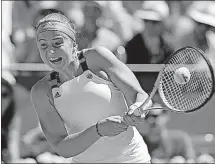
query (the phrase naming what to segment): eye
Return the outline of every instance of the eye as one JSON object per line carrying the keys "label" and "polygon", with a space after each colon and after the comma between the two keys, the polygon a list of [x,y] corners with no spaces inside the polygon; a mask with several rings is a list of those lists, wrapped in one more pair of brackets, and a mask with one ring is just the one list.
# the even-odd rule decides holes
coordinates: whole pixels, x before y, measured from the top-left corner
{"label": "eye", "polygon": [[52,45],[55,47],[61,47],[62,46],[62,42],[56,42]]}
{"label": "eye", "polygon": [[42,49],[44,49],[48,47],[47,44],[43,43],[40,45]]}

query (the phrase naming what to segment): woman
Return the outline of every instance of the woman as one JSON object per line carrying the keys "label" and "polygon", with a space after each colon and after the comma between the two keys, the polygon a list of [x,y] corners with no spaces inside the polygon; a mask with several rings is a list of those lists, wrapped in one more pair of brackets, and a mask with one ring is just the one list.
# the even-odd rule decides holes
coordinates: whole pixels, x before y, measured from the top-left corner
{"label": "woman", "polygon": [[103,47],[99,47],[83,50],[79,53],[77,50],[74,27],[70,20],[63,15],[54,13],[47,16],[40,20],[37,27],[37,45],[43,62],[54,70],[35,84],[32,88],[32,100],[42,128],[47,140],[58,154],[66,158],[73,157],[72,162],[97,162],[101,163],[106,162],[142,162],[140,163],[150,162],[150,157],[145,143],[134,125],[136,125],[142,121],[142,117],[133,115],[133,111],[137,108],[146,100],[148,96],[141,88],[133,73],[108,50]]}
{"label": "woman", "polygon": [[8,81],[3,78],[1,78],[1,94],[2,102],[1,100],[2,105],[1,116],[1,153],[2,161],[5,162],[13,162],[18,159],[19,159],[20,155],[19,154],[19,147],[20,127],[20,118],[17,114],[15,110],[14,87]]}

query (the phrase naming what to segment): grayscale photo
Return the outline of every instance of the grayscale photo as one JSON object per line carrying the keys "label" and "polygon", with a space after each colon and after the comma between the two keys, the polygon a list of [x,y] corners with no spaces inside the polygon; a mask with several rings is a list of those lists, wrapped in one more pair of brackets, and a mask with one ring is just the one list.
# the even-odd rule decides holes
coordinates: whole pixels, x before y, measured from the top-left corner
{"label": "grayscale photo", "polygon": [[75,1],[69,0],[65,1],[21,0],[16,1],[2,0],[1,5],[1,124],[1,163],[144,163],[215,163],[215,19],[215,1],[145,1]]}

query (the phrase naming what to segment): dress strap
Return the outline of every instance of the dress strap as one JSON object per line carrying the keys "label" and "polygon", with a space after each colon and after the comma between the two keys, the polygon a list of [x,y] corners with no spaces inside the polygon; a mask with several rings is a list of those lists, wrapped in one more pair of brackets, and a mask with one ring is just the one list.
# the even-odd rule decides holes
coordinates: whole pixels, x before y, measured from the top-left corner
{"label": "dress strap", "polygon": [[86,62],[86,59],[83,54],[84,53],[83,50],[79,52],[78,56],[81,66],[84,72],[85,71],[89,69]]}
{"label": "dress strap", "polygon": [[56,81],[52,86],[52,88],[57,88],[59,83],[60,83],[59,73],[55,71],[54,71],[50,73],[50,80],[52,81],[56,80]]}

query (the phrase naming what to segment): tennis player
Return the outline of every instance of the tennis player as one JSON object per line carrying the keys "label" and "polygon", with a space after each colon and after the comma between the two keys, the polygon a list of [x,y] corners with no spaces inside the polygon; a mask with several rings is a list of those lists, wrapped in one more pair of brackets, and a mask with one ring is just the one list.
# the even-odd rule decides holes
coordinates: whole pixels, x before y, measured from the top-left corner
{"label": "tennis player", "polygon": [[147,93],[143,91],[134,75],[130,69],[115,57],[114,53],[103,47],[97,47],[83,50],[78,53],[77,49],[74,26],[68,18],[63,15],[57,13],[48,15],[40,20],[37,26],[37,45],[43,62],[54,70],[39,81],[33,86],[31,91],[32,101],[39,119],[41,126],[47,140],[56,152],[60,155],[66,158],[73,157],[71,162],[80,163],[88,162],[111,163],[119,163],[123,162],[136,163],[150,163],[150,158],[146,144],[137,130],[134,125],[139,124],[143,120],[142,116],[134,116],[133,111],[141,105],[148,97]]}

